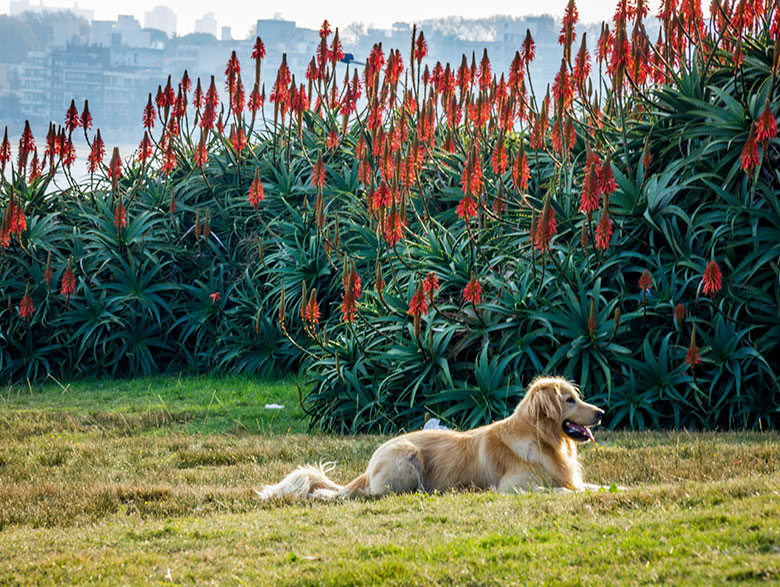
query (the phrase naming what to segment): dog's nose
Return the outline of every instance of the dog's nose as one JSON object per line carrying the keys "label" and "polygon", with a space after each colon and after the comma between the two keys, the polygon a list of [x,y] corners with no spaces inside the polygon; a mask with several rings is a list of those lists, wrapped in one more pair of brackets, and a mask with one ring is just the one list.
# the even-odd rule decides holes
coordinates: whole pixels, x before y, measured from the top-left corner
{"label": "dog's nose", "polygon": [[605,411],[600,409],[597,409],[597,414],[598,421],[600,421],[602,420],[604,415],[605,415]]}

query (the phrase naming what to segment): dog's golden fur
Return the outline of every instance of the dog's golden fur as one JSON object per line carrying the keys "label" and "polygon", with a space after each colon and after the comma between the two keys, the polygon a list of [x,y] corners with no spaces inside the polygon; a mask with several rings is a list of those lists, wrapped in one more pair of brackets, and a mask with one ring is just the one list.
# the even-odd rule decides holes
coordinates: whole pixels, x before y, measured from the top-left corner
{"label": "dog's golden fur", "polygon": [[564,431],[564,423],[571,429],[572,424],[584,434],[589,434],[585,428],[599,423],[603,414],[602,410],[581,400],[576,387],[561,377],[542,377],[534,380],[512,415],[505,419],[469,431],[425,430],[408,433],[387,441],[374,452],[364,473],[345,486],[339,486],[325,475],[331,469],[322,465],[299,467],[278,484],[267,486],[257,494],[262,498],[290,496],[304,498],[330,498],[338,496],[379,496],[389,493],[419,491],[442,491],[461,487],[488,488],[503,492],[517,492],[543,487],[577,490],[589,487],[583,483],[577,455],[576,441]]}

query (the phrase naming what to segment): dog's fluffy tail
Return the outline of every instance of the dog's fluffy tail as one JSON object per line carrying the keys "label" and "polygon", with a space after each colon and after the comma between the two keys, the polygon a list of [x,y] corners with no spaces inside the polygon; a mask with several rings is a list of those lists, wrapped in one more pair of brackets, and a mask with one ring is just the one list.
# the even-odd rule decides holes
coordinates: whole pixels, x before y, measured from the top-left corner
{"label": "dog's fluffy tail", "polygon": [[256,492],[261,499],[288,497],[300,499],[312,498],[317,499],[334,499],[344,487],[335,483],[326,476],[334,467],[335,463],[321,463],[317,466],[311,465],[300,466],[288,475],[280,482],[274,485],[267,485],[260,491]]}

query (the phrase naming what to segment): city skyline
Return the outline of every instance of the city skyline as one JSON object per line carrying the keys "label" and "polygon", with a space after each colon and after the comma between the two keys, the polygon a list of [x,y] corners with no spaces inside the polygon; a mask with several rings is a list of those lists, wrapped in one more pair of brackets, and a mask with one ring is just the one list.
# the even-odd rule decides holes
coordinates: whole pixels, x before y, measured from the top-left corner
{"label": "city skyline", "polygon": [[[396,0],[391,3],[363,3],[358,5],[293,2],[282,5],[274,4],[269,8],[261,7],[221,6],[198,0],[138,0],[130,10],[125,3],[96,0],[46,0],[45,7],[71,9],[76,4],[78,8],[93,11],[95,20],[115,20],[119,14],[131,14],[143,24],[146,14],[158,6],[168,6],[177,16],[177,34],[181,36],[194,32],[197,28],[197,22],[211,12],[216,19],[217,31],[230,26],[233,38],[247,38],[256,19],[279,18],[296,22],[298,26],[317,29],[325,18],[334,26],[343,28],[354,22],[388,30],[394,22],[420,22],[424,20],[454,16],[465,18],[483,18],[496,15],[521,16],[549,14],[556,18],[561,18],[568,0],[550,0],[541,11],[538,3],[503,0],[489,0],[478,3],[465,0],[436,1],[423,4],[409,0]],[[577,4],[581,22],[592,23],[611,19],[614,12],[614,3],[595,0],[580,0]],[[0,13],[9,14],[11,0],[1,0]],[[657,10],[658,0],[650,2],[651,12]],[[29,0],[32,7],[38,6],[41,0]]]}

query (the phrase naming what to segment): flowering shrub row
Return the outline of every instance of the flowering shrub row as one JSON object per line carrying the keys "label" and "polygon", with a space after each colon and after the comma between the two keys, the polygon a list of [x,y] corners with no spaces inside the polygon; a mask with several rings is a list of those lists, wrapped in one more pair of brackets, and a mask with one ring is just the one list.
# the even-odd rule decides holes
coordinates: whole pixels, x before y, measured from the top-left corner
{"label": "flowering shrub row", "polygon": [[[262,40],[255,42],[248,99],[236,53],[227,61],[223,102],[215,82],[167,81],[142,109],[143,139],[132,159],[123,159],[115,148],[109,162],[86,103],[80,113],[73,103],[62,127],[51,125],[41,158],[28,125],[14,158],[7,133],[1,145],[3,220],[0,236],[2,290],[0,372],[9,379],[100,373],[135,375],[159,369],[233,370],[263,373],[304,368],[307,375],[303,404],[314,425],[345,432],[417,427],[428,412],[459,425],[477,425],[507,413],[530,378],[541,372],[562,373],[580,383],[588,399],[607,408],[610,426],[777,427],[780,414],[778,276],[780,216],[776,113],[780,10],[760,2],[712,3],[708,19],[694,0],[662,2],[658,41],[647,37],[647,3],[622,0],[591,54],[585,38],[576,39],[577,6],[570,0],[561,25],[562,60],[552,88],[537,94],[527,72],[536,52],[530,31],[506,71],[495,71],[487,53],[454,66],[429,60],[424,35],[413,30],[409,54],[375,45],[362,70],[340,63],[344,50],[326,21],[304,82],[295,82],[283,57],[267,99],[274,115],[266,121]],[[73,182],[73,133],[83,131],[90,148],[87,182]],[[55,172],[64,171],[69,187],[51,190]]]}

